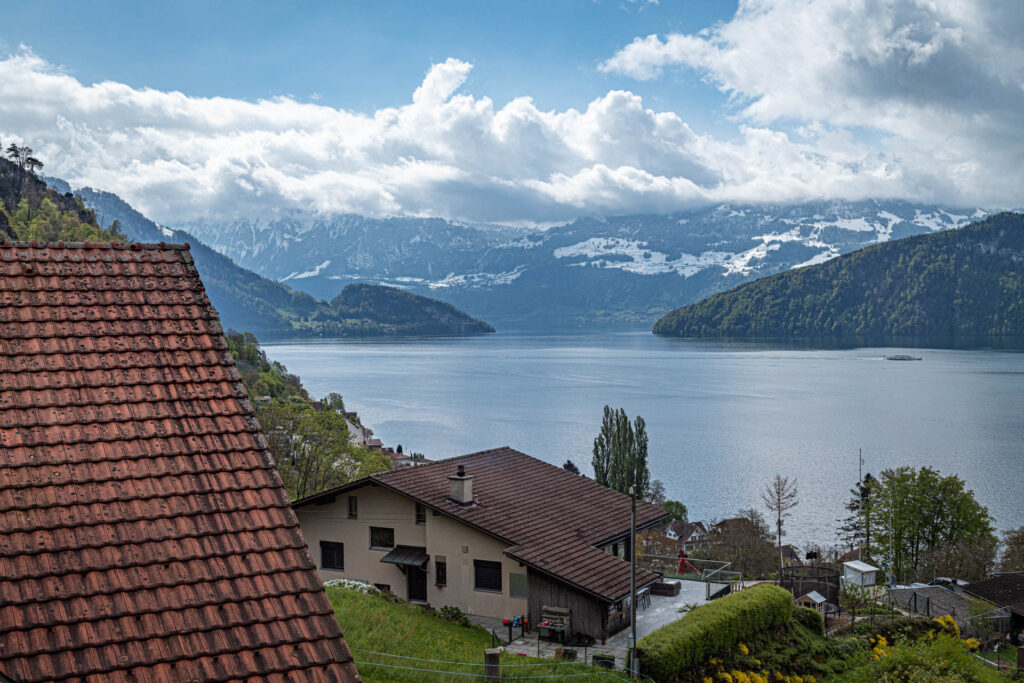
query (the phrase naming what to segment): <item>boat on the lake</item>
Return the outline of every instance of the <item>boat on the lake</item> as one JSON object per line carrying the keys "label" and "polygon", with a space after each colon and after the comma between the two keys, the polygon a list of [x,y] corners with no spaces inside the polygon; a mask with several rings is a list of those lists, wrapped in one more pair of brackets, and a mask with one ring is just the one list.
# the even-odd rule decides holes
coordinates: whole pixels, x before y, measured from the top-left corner
{"label": "boat on the lake", "polygon": [[893,355],[883,356],[883,359],[887,360],[896,361],[919,361],[924,359],[919,356],[914,356],[906,354],[895,354]]}

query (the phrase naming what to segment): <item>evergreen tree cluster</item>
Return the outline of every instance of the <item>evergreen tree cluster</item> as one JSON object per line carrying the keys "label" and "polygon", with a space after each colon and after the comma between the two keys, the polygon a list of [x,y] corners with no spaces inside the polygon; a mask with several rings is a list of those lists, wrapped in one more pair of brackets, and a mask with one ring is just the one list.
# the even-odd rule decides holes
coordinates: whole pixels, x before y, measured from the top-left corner
{"label": "evergreen tree cluster", "polygon": [[648,500],[651,484],[647,463],[648,441],[645,423],[642,417],[637,416],[632,424],[624,409],[614,410],[606,404],[599,436],[594,439],[592,464],[596,483],[606,486],[622,493],[628,493],[631,486],[635,488],[635,494],[639,499]]}
{"label": "evergreen tree cluster", "polygon": [[1002,213],[961,229],[923,235],[876,245],[822,263],[762,278],[673,311],[657,322],[653,330],[656,334],[686,337],[721,337],[865,339],[872,343],[900,337],[927,337],[934,340],[1005,336],[1024,337],[1024,213]]}

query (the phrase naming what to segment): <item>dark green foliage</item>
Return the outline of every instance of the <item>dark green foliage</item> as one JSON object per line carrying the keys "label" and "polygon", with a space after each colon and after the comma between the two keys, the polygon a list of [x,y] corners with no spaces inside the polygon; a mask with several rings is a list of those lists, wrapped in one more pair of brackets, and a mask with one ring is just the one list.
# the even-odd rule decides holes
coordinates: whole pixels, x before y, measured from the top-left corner
{"label": "dark green foliage", "polygon": [[457,606],[442,606],[438,611],[445,620],[450,621],[465,627],[471,626],[471,623],[467,615]]}
{"label": "dark green foliage", "polygon": [[449,304],[392,287],[366,284],[350,284],[325,307],[321,308],[311,319],[319,334],[349,336],[442,335],[489,333],[496,331],[489,324],[471,317]]}
{"label": "dark green foliage", "polygon": [[886,648],[884,657],[863,657],[864,663],[851,669],[834,680],[844,683],[999,683],[1008,679],[969,653],[960,639],[952,635],[940,633],[931,637],[922,637],[914,641]]}
{"label": "dark green foliage", "polygon": [[[986,577],[995,562],[998,540],[988,510],[977,501],[973,493],[957,475],[944,475],[929,467],[915,468],[901,467],[882,471],[874,485],[870,519],[873,530],[871,555],[876,558],[887,558],[891,540],[893,554],[892,568],[899,582],[927,581],[937,576],[953,576],[973,581]],[[890,568],[885,560],[883,567]]]}
{"label": "dark green foliage", "polygon": [[817,611],[808,607],[802,606],[795,606],[793,616],[795,621],[805,628],[818,635],[824,636],[824,620],[822,615]]}
{"label": "dark green foliage", "polygon": [[227,330],[226,337],[230,351],[234,357],[239,371],[250,398],[266,396],[276,399],[308,401],[310,397],[296,375],[289,373],[281,363],[269,361],[255,336],[250,332],[240,333],[233,330]]}
{"label": "dark green foliage", "polygon": [[936,625],[931,619],[905,616],[899,616],[893,619],[889,618],[857,621],[851,628],[850,633],[858,637],[868,637],[876,635],[881,635],[890,643],[913,641],[936,629]]}
{"label": "dark green foliage", "polygon": [[1002,213],[962,229],[917,236],[869,247],[820,264],[766,277],[671,312],[655,323],[654,333],[681,337],[851,338],[873,343],[898,337],[924,337],[950,340],[996,336],[1024,336],[1024,214]]}
{"label": "dark green foliage", "polygon": [[750,588],[701,606],[691,611],[686,617],[671,623],[643,637],[637,645],[642,672],[658,681],[672,681],[685,671],[701,664],[710,658],[724,653],[741,641],[755,639],[790,622],[793,612],[793,596],[784,589],[768,584],[759,584]]}
{"label": "dark green foliage", "polygon": [[628,493],[630,488],[634,486],[637,499],[648,500],[651,483],[647,462],[648,440],[643,417],[637,416],[634,423],[630,423],[624,409],[613,410],[605,405],[600,434],[594,439],[592,463],[595,475],[595,482],[623,493]]}
{"label": "dark green foliage", "polygon": [[390,469],[391,461],[387,456],[350,442],[342,397],[336,393],[329,394],[321,403],[322,410],[317,410],[297,376],[288,372],[282,364],[269,360],[253,334],[230,331],[225,336],[249,396],[254,399],[257,417],[283,483],[292,501],[373,473]]}
{"label": "dark green foliage", "polygon": [[671,519],[686,522],[688,521],[688,511],[686,505],[679,501],[667,500],[660,504],[661,508],[670,515]]}
{"label": "dark green foliage", "polygon": [[90,241],[95,242],[124,242],[124,237],[116,226],[104,231],[98,224],[94,213],[85,207],[80,197],[68,193],[61,194],[48,187],[46,183],[35,175],[34,169],[41,166],[31,157],[18,160],[26,163],[16,163],[0,158],[0,238],[28,241],[51,242],[63,241],[70,242]]}

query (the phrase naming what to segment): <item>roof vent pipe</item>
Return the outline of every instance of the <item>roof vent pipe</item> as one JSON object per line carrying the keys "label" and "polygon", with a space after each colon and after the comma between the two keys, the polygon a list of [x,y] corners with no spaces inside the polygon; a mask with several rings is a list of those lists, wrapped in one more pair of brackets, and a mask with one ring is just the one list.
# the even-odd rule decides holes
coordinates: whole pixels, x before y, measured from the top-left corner
{"label": "roof vent pipe", "polygon": [[450,488],[449,500],[459,505],[466,506],[473,504],[473,476],[466,474],[464,466],[460,464],[457,468],[456,476],[449,476]]}

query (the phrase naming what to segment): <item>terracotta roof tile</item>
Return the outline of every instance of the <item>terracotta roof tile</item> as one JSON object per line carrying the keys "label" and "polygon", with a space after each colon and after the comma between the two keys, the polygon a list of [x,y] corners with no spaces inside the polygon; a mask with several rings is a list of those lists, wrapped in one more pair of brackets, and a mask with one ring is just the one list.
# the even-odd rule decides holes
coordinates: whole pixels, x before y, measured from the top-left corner
{"label": "terracotta roof tile", "polygon": [[282,680],[351,681],[359,678],[269,455],[217,321],[186,247],[162,245],[41,245],[5,242],[0,247],[0,577],[0,673],[16,680]]}

